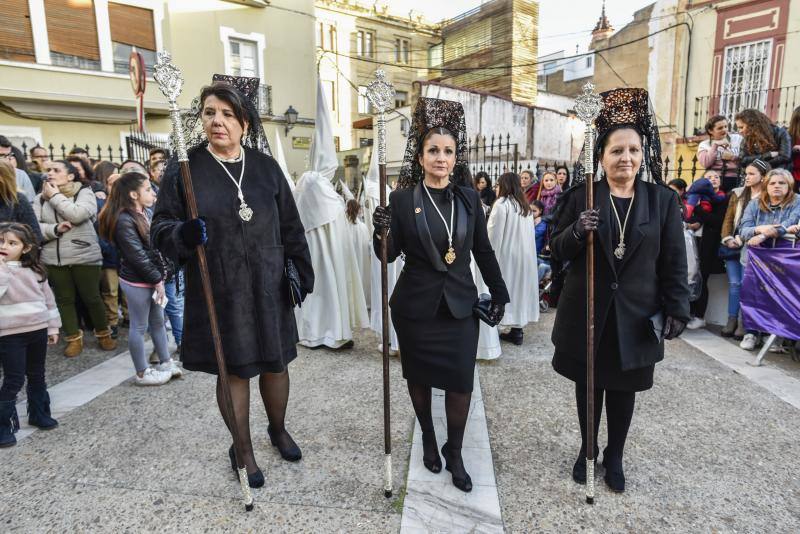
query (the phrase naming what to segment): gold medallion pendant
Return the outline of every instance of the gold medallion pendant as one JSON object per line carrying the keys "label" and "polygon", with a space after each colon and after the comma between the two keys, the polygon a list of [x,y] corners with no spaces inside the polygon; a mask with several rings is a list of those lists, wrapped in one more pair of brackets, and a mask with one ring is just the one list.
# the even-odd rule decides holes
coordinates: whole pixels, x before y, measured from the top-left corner
{"label": "gold medallion pendant", "polygon": [[444,259],[447,264],[451,264],[455,261],[456,257],[455,250],[454,252],[453,246],[449,247],[445,255],[444,254]]}

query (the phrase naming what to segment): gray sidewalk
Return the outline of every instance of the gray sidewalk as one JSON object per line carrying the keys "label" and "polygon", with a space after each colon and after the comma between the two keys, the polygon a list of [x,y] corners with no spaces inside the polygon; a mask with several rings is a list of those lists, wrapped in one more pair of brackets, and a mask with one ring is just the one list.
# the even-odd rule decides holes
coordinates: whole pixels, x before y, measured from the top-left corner
{"label": "gray sidewalk", "polygon": [[[655,388],[639,395],[625,453],[626,493],[612,494],[602,480],[602,468],[598,467],[596,503],[592,508],[584,503],[584,487],[573,483],[570,472],[580,445],[573,383],[553,372],[550,362],[552,351],[549,336],[554,314],[545,314],[539,324],[526,329],[526,344],[516,349],[504,344],[504,353],[499,362],[482,365],[480,371],[504,524],[507,532],[798,532],[800,528],[800,483],[795,466],[800,436],[800,412],[767,390],[679,340],[668,342],[666,360],[656,366]],[[606,441],[605,416],[598,431],[601,454]]]}
{"label": "gray sidewalk", "polygon": [[394,499],[385,499],[382,489],[383,459],[381,368],[375,335],[365,334],[358,339],[356,350],[338,353],[304,350],[291,368],[292,391],[286,424],[303,449],[304,459],[295,465],[282,461],[266,436],[267,420],[254,382],[251,418],[256,458],[268,481],[264,488],[255,490],[256,510],[246,515],[238,500],[237,486],[226,455],[231,441],[219,416],[214,395],[214,377],[199,373],[187,373],[184,378],[160,388],[136,388],[129,380],[62,418],[59,430],[35,433],[12,449],[1,451],[3,468],[0,509],[4,531],[34,532],[205,531],[378,532],[399,531],[404,482],[412,435],[413,415],[397,360],[392,360],[393,389]]}
{"label": "gray sidewalk", "polygon": [[[380,362],[375,335],[364,332],[357,337],[355,351],[337,352],[303,350],[291,368],[292,388],[287,425],[305,452],[300,464],[284,463],[266,438],[266,417],[254,382],[252,393],[252,426],[257,459],[268,481],[264,488],[255,490],[256,511],[244,514],[226,454],[230,441],[216,408],[213,377],[195,372],[162,388],[136,388],[128,380],[63,416],[59,430],[33,433],[14,448],[0,451],[3,469],[0,484],[1,532],[399,532],[403,521],[405,488],[413,495],[427,475],[407,477],[414,419],[398,360],[391,359],[395,497],[385,500],[382,491],[383,459]],[[478,363],[481,389],[475,400],[484,406],[492,462],[466,463],[476,480],[496,480],[502,524],[506,532],[794,532],[800,530],[800,483],[793,467],[800,436],[800,413],[773,393],[680,340],[668,343],[666,361],[657,366],[655,388],[639,396],[626,452],[627,493],[610,494],[599,477],[597,503],[593,508],[583,503],[583,487],[573,484],[569,474],[580,444],[571,383],[555,374],[550,367],[552,314],[545,314],[539,324],[528,327],[523,347],[506,345],[499,361]],[[450,531],[441,522],[418,518],[429,532],[455,532],[488,503],[475,501],[477,494],[455,500],[449,510],[435,510],[438,518],[461,513],[467,521],[453,520]],[[434,496],[447,506],[449,493],[449,473],[436,475],[444,490]],[[600,428],[600,445],[604,445],[605,421]]]}

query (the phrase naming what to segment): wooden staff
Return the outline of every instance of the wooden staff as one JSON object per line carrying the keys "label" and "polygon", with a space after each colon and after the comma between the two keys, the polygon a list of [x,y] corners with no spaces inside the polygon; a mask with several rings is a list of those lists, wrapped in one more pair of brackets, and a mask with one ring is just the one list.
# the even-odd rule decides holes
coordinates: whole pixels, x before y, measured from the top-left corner
{"label": "wooden staff", "polygon": [[[595,261],[594,232],[589,232],[586,238],[586,285],[587,289],[586,304],[586,377],[587,395],[586,418],[586,502],[594,505],[594,449],[595,437],[594,418],[595,408],[594,404],[595,376],[594,368],[595,360],[595,332],[594,317]],[[576,115],[585,123],[584,158],[586,209],[593,209],[594,205],[593,138],[592,133],[594,121],[602,108],[602,98],[594,92],[594,85],[588,81],[583,88],[583,94],[576,99]]]}
{"label": "wooden staff", "polygon": [[[218,367],[218,376],[223,396],[223,405],[227,415],[233,437],[238,475],[246,511],[251,511],[254,506],[254,501],[249,485],[247,473],[243,461],[244,445],[234,412],[227,372],[208,267],[206,252],[203,245],[198,245],[196,249],[204,297],[208,313],[214,348],[214,352]],[[180,70],[172,63],[169,52],[159,52],[157,62],[154,68],[154,78],[169,104],[175,150],[179,164],[190,220],[198,218],[198,211],[192,183],[186,144],[177,100],[182,90],[183,80]]]}
{"label": "wooden staff", "polygon": [[[384,495],[388,498],[392,496],[392,473],[389,375],[389,340],[390,334],[389,327],[387,253],[388,228],[384,228],[380,230],[381,244],[380,254],[381,270],[382,340],[383,386],[384,438]],[[387,186],[386,163],[386,130],[385,113],[393,102],[395,91],[394,87],[386,80],[385,71],[378,69],[376,73],[376,80],[368,84],[367,95],[371,103],[377,112],[377,142],[379,173],[379,198],[381,207],[385,207],[387,203],[386,190]]]}

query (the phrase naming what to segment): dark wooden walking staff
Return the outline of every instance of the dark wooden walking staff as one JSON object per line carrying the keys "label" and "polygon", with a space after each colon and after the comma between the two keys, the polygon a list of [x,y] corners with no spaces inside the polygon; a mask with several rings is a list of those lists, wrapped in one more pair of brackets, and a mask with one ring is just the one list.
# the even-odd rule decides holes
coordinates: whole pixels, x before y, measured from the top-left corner
{"label": "dark wooden walking staff", "polygon": [[[384,228],[380,230],[381,244],[380,252],[381,272],[382,338],[383,386],[384,436],[384,495],[388,498],[392,496],[392,471],[389,376],[389,346],[390,340],[388,301],[388,290],[387,251],[388,229]],[[386,130],[385,113],[393,102],[395,91],[394,87],[386,80],[385,71],[378,69],[376,73],[376,80],[368,84],[367,95],[371,103],[377,112],[376,128],[379,171],[379,194],[380,206],[387,206],[386,190],[387,186],[386,165]]]}
{"label": "dark wooden walking staff", "polygon": [[[251,511],[255,505],[249,485],[247,473],[242,460],[244,447],[234,412],[227,372],[208,267],[204,245],[199,245],[196,249],[203,292],[208,313],[214,348],[214,352],[218,367],[218,377],[223,395],[223,404],[233,437],[235,454],[237,461],[237,471],[246,511]],[[174,147],[179,164],[190,220],[199,217],[192,183],[184,132],[177,100],[182,90],[183,80],[180,70],[172,63],[169,52],[160,52],[154,70],[154,78],[169,104]]]}
{"label": "dark wooden walking staff", "polygon": [[[586,285],[587,289],[586,304],[586,377],[587,395],[586,418],[586,503],[594,504],[594,454],[595,434],[594,421],[595,405],[594,385],[595,373],[594,369],[595,359],[595,337],[594,310],[595,262],[594,232],[589,232],[586,238]],[[583,86],[583,94],[577,97],[575,106],[577,117],[585,123],[584,156],[584,169],[586,209],[594,209],[593,136],[593,122],[602,108],[602,98],[594,92],[594,85],[590,81]]]}

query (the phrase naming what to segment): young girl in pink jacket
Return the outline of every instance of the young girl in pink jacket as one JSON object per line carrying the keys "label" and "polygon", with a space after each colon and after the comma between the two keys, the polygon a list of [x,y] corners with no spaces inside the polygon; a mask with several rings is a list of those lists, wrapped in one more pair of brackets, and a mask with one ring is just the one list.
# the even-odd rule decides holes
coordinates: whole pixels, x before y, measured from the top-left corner
{"label": "young girl in pink jacket", "polygon": [[30,226],[18,223],[0,223],[0,360],[3,372],[3,381],[0,387],[0,447],[9,447],[16,444],[14,433],[20,428],[15,405],[17,396],[27,376],[28,423],[46,431],[54,428],[59,424],[50,415],[50,401],[45,382],[45,365],[47,345],[57,343],[61,322],[54,296],[47,282],[45,269],[39,258],[39,247]]}

